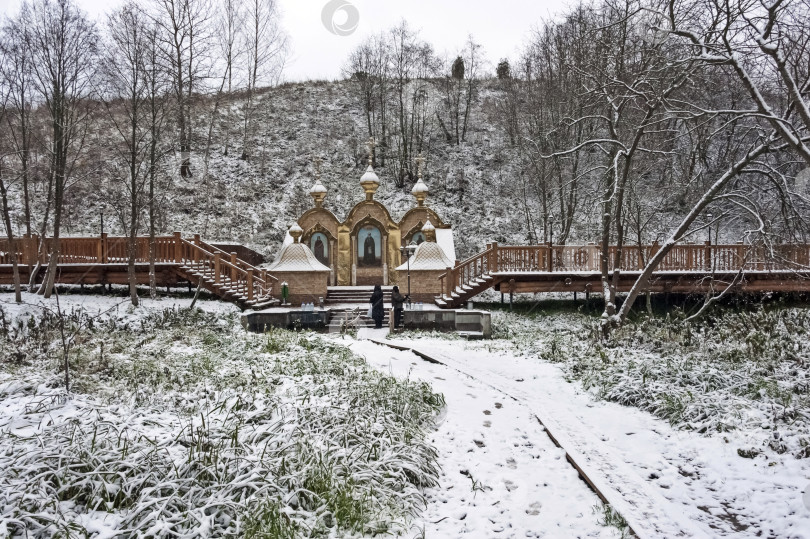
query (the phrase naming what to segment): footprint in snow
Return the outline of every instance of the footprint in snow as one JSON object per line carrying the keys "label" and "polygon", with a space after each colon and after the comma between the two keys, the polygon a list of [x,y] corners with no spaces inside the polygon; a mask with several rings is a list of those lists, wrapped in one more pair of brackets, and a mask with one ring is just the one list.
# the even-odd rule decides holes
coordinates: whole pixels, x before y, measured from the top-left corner
{"label": "footprint in snow", "polygon": [[498,402],[495,403],[495,408],[497,409],[501,409],[502,407],[502,403]]}
{"label": "footprint in snow", "polygon": [[484,415],[491,415],[491,411],[489,410],[485,410],[483,411]]}
{"label": "footprint in snow", "polygon": [[483,422],[483,426],[488,428],[491,427],[491,422],[487,420]]}

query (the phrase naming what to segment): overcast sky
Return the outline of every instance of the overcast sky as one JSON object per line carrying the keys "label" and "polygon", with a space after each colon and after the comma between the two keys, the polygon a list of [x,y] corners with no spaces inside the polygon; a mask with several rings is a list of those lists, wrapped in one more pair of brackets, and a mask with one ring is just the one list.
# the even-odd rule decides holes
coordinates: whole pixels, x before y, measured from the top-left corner
{"label": "overcast sky", "polygon": [[[292,49],[283,78],[290,80],[339,78],[341,68],[351,50],[368,35],[389,28],[404,18],[414,28],[420,30],[421,37],[432,44],[438,53],[455,54],[463,45],[468,34],[472,34],[481,45],[488,60],[493,65],[502,57],[514,58],[532,30],[541,20],[559,13],[571,0],[302,0],[278,0],[282,9],[283,24],[290,36]],[[98,17],[121,4],[123,0],[77,0],[78,4],[93,17]],[[336,32],[349,34],[341,36],[331,32],[323,23],[324,10],[326,6],[334,7],[342,4],[346,7],[335,9],[333,18]],[[0,12],[12,13],[17,10],[21,0],[0,0]],[[352,23],[353,12],[358,16],[357,25],[353,32],[345,26]]]}

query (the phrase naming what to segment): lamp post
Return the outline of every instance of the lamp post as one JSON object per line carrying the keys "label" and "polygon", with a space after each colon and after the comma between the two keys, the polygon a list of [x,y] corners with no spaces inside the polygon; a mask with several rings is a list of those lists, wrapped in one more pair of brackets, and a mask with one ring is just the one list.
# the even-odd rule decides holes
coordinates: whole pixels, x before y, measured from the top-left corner
{"label": "lamp post", "polygon": [[713,215],[712,213],[707,213],[707,217],[708,225],[707,224],[708,240],[709,244],[711,244],[712,237],[711,230]]}
{"label": "lamp post", "polygon": [[417,246],[412,243],[409,245],[400,247],[400,251],[402,256],[406,257],[407,269],[407,275],[408,297],[408,302],[410,306],[411,301],[410,297],[411,293],[410,278],[410,271],[409,260],[411,256],[416,249]]}

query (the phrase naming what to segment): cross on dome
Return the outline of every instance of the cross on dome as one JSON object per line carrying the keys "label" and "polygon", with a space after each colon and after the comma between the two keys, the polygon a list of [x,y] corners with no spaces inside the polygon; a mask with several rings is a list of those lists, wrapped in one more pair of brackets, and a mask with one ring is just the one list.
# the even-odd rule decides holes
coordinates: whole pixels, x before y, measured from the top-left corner
{"label": "cross on dome", "polygon": [[417,174],[419,179],[423,178],[422,177],[424,164],[426,160],[423,156],[422,156],[421,151],[417,158],[415,158],[415,162],[417,166]]}
{"label": "cross on dome", "polygon": [[371,137],[367,140],[366,145],[368,149],[368,166],[372,166],[373,162],[373,157],[374,149],[376,145],[376,141],[374,137]]}
{"label": "cross on dome", "polygon": [[320,180],[320,167],[322,162],[321,158],[316,156],[313,159],[315,170],[315,176],[316,180],[314,185],[311,188],[309,192],[313,199],[316,207],[318,208],[322,207],[323,201],[326,195],[327,190]]}

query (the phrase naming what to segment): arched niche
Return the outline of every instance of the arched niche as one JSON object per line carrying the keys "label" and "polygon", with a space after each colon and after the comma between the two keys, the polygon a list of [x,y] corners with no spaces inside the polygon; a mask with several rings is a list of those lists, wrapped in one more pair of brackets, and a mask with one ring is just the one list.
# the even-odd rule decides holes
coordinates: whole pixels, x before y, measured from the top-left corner
{"label": "arched niche", "polygon": [[387,226],[375,217],[369,214],[357,221],[351,231],[352,281],[356,285],[388,284],[388,268],[390,264],[388,249],[389,232]]}

